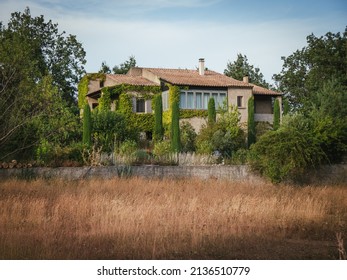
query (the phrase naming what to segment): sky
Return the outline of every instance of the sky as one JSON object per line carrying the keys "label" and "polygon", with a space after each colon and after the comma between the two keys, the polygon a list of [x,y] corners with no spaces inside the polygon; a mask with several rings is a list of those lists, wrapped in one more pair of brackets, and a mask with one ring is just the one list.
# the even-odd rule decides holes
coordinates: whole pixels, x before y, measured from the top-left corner
{"label": "sky", "polygon": [[105,1],[83,0],[0,0],[0,20],[6,25],[12,12],[22,12],[29,6],[32,16],[44,15],[46,22],[50,19],[58,25],[60,31],[75,35],[82,44],[86,52],[87,63],[85,68],[87,72],[97,72],[104,60],[111,68],[126,61],[131,55],[135,56],[138,66],[149,67],[195,69],[198,65],[199,58],[205,58],[205,66],[212,70],[223,73],[227,63],[235,61],[238,53],[246,55],[250,64],[260,68],[267,81],[272,83],[272,75],[280,72],[282,68],[281,56],[288,56],[297,50],[306,46],[306,37],[312,33],[319,37],[329,32],[344,32],[347,22],[347,0],[293,0],[289,1],[271,0],[258,1],[254,0],[128,0],[109,0]]}

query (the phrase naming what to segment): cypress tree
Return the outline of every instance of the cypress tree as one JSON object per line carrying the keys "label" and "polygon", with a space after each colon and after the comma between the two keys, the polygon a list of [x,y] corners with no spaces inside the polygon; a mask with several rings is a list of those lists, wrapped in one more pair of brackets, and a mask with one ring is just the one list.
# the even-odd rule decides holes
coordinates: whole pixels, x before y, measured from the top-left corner
{"label": "cypress tree", "polygon": [[154,97],[154,126],[153,137],[154,141],[160,141],[163,139],[163,135],[164,129],[163,130],[162,111],[162,98],[161,94],[159,94]]}
{"label": "cypress tree", "polygon": [[179,88],[176,86],[172,86],[170,87],[171,103],[171,108],[172,112],[171,119],[171,147],[173,152],[179,152],[181,147],[180,142],[180,137],[179,116]]}
{"label": "cypress tree", "polygon": [[286,97],[283,101],[283,115],[287,115],[288,114],[290,109],[289,107],[289,103],[287,98]]}
{"label": "cypress tree", "polygon": [[85,104],[83,112],[83,144],[90,148],[91,145],[91,112],[90,108],[88,104]]}
{"label": "cypress tree", "polygon": [[210,98],[208,104],[208,124],[211,125],[215,123],[216,121],[216,113],[215,102],[214,98]]}
{"label": "cypress tree", "polygon": [[248,142],[248,147],[250,147],[254,142],[255,144],[256,136],[255,126],[254,115],[254,98],[253,96],[249,98],[248,103],[248,136],[247,134]]}
{"label": "cypress tree", "polygon": [[280,108],[279,101],[276,97],[276,99],[274,103],[274,113],[273,126],[273,130],[277,130],[279,128],[280,124]]}

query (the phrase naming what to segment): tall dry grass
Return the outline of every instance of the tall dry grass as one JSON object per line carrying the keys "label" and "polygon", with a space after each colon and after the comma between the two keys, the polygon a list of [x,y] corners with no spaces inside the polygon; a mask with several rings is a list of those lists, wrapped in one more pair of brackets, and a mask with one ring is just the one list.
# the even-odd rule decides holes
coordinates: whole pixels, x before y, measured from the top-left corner
{"label": "tall dry grass", "polygon": [[12,180],[0,182],[0,258],[5,259],[172,259],[228,259],[232,258],[253,259],[335,259],[339,257],[336,245],[336,232],[340,232],[343,236],[347,237],[347,188],[342,186],[338,187],[310,187],[298,188],[265,184],[235,183],[213,180],[153,180],[132,178],[129,179],[65,181],[59,180],[44,180],[26,181]]}

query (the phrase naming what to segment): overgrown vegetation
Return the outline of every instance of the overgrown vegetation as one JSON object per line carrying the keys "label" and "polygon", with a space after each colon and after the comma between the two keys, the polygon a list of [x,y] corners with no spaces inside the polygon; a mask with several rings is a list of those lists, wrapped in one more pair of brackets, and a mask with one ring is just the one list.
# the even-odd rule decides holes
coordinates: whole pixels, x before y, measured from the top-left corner
{"label": "overgrown vegetation", "polygon": [[[101,88],[98,107],[90,112],[86,97],[90,80],[104,82],[111,70],[104,61],[98,74],[84,74],[85,52],[75,36],[58,31],[58,25],[39,17],[32,17],[28,8],[22,13],[13,13],[7,25],[0,24],[0,118],[0,161],[9,162],[14,159],[26,163],[47,166],[72,166],[86,164],[95,165],[116,163],[115,158],[131,158],[126,162],[153,164],[182,164],[182,158],[186,164],[189,158],[194,162],[208,162],[223,164],[251,164],[254,170],[276,182],[302,175],[307,170],[323,164],[343,162],[347,149],[347,138],[346,53],[347,29],[343,34],[330,32],[319,38],[313,35],[307,36],[307,46],[284,59],[281,73],[274,76],[279,90],[285,93],[283,101],[283,116],[280,115],[281,105],[277,98],[274,102],[274,124],[254,122],[254,98],[248,99],[248,128],[240,123],[237,108],[226,105],[216,111],[214,98],[209,101],[208,110],[179,110],[180,87],[173,85],[144,86],[124,84]],[[245,55],[239,54],[233,63],[228,63],[225,74],[239,79],[247,74],[253,84],[269,87],[259,69],[251,65]],[[128,60],[113,69],[113,73],[125,73],[137,64],[132,55]],[[139,97],[146,102],[145,113],[138,114],[134,112],[135,99]],[[169,109],[164,112],[161,98],[162,90],[169,90]],[[206,121],[199,131],[195,131],[189,120],[196,127],[194,116]],[[135,151],[123,154],[124,146],[138,147]],[[150,113],[149,102],[151,100],[154,113]],[[79,109],[84,109],[83,115],[79,116]],[[193,158],[209,158],[205,161]],[[78,101],[76,94],[78,80]],[[168,144],[172,150],[167,151]]]}

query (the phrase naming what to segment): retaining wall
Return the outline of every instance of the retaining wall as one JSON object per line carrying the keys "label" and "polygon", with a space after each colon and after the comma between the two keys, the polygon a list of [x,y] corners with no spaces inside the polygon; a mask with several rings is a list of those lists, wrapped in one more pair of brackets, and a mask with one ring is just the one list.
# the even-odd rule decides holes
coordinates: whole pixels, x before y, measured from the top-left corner
{"label": "retaining wall", "polygon": [[[248,166],[244,165],[222,166],[224,165],[208,166],[161,166],[146,165],[142,166],[113,166],[91,167],[69,167],[47,168],[8,169],[0,169],[0,179],[5,179],[14,177],[27,179],[40,177],[45,178],[60,178],[70,180],[97,178],[103,178],[107,179],[116,177],[135,176],[150,178],[186,178],[197,177],[203,179],[221,179],[233,181],[245,181],[254,182],[265,181],[265,179],[258,176],[252,172]],[[347,165],[334,165],[321,167],[319,170],[314,170],[299,178],[299,182],[306,184],[347,184]]]}

